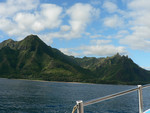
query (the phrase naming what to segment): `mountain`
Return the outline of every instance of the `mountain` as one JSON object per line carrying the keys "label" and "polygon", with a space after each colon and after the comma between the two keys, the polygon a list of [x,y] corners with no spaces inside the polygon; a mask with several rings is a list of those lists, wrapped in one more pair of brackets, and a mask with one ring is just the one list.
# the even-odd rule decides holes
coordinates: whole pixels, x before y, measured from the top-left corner
{"label": "mountain", "polygon": [[72,58],[71,60],[69,56],[63,54],[63,53],[56,49],[46,45],[38,36],[34,35],[28,35],[24,40],[20,41],[17,42],[9,39],[1,43],[0,44],[0,77],[16,78],[33,79],[51,80],[64,81],[84,81],[82,80],[88,76],[84,74],[89,71],[85,69],[84,69],[79,66],[72,63]]}
{"label": "mountain", "polygon": [[149,83],[150,79],[150,72],[140,67],[132,61],[133,60],[127,57],[129,56],[122,56],[117,53],[117,54],[111,57],[103,58],[86,57],[82,58],[76,58],[76,60],[80,66],[86,69],[88,69],[92,71],[97,77],[96,81],[99,83],[101,82],[110,83],[131,84],[138,84]]}
{"label": "mountain", "polygon": [[20,41],[14,41],[11,39],[6,40],[0,43],[0,77],[10,78],[33,79],[53,81],[85,82],[98,83],[124,84],[142,84],[149,83],[150,81],[150,72],[146,70],[143,69],[136,64],[131,59],[126,56],[122,56],[118,54],[115,55],[111,57],[104,58],[86,57],[80,58],[76,58],[72,56],[68,56],[64,54],[60,51],[59,50],[46,45],[38,36],[34,35],[29,35],[22,40]]}

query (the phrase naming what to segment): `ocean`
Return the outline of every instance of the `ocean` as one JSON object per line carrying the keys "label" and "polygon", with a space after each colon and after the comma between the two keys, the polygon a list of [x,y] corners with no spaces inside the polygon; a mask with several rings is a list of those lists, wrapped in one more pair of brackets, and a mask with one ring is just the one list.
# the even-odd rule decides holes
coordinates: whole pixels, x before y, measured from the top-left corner
{"label": "ocean", "polygon": [[[122,85],[114,85],[94,84],[72,83],[54,82],[34,81],[28,80],[24,80],[8,79],[0,78],[0,113],[71,113],[74,105],[75,105],[77,100],[81,100],[86,101],[97,98],[101,97],[114,93],[137,87],[138,86]],[[132,92],[132,93],[112,99],[91,105],[84,107],[85,113],[138,113],[138,93],[136,92]],[[144,110],[150,108],[150,88],[143,89]]]}

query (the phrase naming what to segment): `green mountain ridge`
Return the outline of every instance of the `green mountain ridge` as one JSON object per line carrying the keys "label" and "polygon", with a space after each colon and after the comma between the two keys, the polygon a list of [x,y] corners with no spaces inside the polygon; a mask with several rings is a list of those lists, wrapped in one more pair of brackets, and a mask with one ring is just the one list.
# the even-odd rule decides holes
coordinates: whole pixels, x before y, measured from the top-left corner
{"label": "green mountain ridge", "polygon": [[1,43],[0,44],[0,77],[10,78],[33,79],[53,81],[57,81],[80,82],[101,83],[124,84],[142,84],[149,83],[150,81],[150,72],[146,70],[143,69],[134,63],[131,59],[126,56],[122,56],[118,54],[115,55],[111,57],[104,58],[86,57],[80,58],[76,58],[72,56],[68,56],[63,53],[57,49],[51,47],[46,45],[38,36],[34,35],[29,35],[24,39],[20,41],[14,41],[11,39],[6,40]]}
{"label": "green mountain ridge", "polygon": [[[73,81],[73,80],[77,81],[81,81],[83,74],[84,69],[80,68],[80,67],[75,65],[71,65],[70,60],[69,62],[69,57],[65,55],[58,50],[46,45],[43,41],[36,36],[34,35],[29,35],[31,36],[27,36],[24,40],[17,42],[13,42],[8,40],[1,43],[0,45],[4,45],[3,46],[0,50],[0,55],[1,59],[0,66],[0,76],[3,77],[16,78],[35,79],[49,80],[66,81]],[[77,77],[73,77],[75,72]]]}
{"label": "green mountain ridge", "polygon": [[92,58],[85,57],[81,59],[82,58],[78,58],[76,59],[80,66],[84,68],[89,69],[93,72],[94,72],[97,77],[100,81],[103,80],[106,82],[111,82],[111,81],[115,83],[120,82],[130,84],[135,84],[147,82],[147,84],[150,80],[150,72],[140,67],[132,61],[133,60],[127,57],[129,56],[122,56],[117,53],[117,54],[111,57],[103,58],[98,58],[90,57]]}

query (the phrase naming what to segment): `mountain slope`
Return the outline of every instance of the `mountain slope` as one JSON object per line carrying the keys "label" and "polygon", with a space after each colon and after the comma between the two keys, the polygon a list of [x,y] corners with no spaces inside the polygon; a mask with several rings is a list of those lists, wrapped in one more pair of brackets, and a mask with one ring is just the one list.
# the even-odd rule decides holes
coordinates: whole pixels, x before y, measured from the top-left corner
{"label": "mountain slope", "polygon": [[95,81],[99,82],[112,83],[119,83],[124,84],[122,83],[129,84],[147,83],[149,83],[150,79],[150,72],[147,72],[149,71],[143,69],[136,64],[129,58],[126,56],[122,56],[118,54],[115,55],[111,57],[103,58],[96,58],[92,57],[92,58],[85,57],[82,59],[76,58],[78,59],[76,59],[79,65],[84,68],[89,69],[94,73],[95,73],[97,79]]}
{"label": "mountain slope", "polygon": [[14,73],[15,75],[16,71],[15,71],[17,59],[18,51],[13,50],[8,47],[3,47],[5,48],[0,49],[0,75],[1,77],[5,77],[5,75],[7,75],[11,73]]}
{"label": "mountain slope", "polygon": [[11,78],[37,79],[43,80],[56,81],[73,81],[80,82],[101,83],[124,84],[142,84],[149,83],[150,81],[150,72],[146,70],[143,69],[134,63],[131,59],[126,56],[122,56],[118,54],[115,55],[111,57],[103,58],[87,57],[81,58],[77,58],[65,55],[60,51],[59,50],[46,45],[38,36],[34,35],[29,35],[24,39],[20,41],[14,41],[11,39],[9,39],[0,43],[0,77]]}
{"label": "mountain slope", "polygon": [[[17,42],[8,40],[1,43],[0,46],[1,47],[0,52],[1,57],[0,66],[1,71],[0,72],[0,76],[2,77],[6,76],[12,78],[18,78],[37,79],[51,80],[64,81],[83,81],[83,77],[84,78],[89,75],[85,75],[85,74],[87,70],[84,69],[70,62],[71,61],[70,57],[67,56],[62,53],[58,50],[50,47],[45,44],[40,38],[35,35],[28,35],[24,40]],[[4,67],[6,71],[3,71]]]}

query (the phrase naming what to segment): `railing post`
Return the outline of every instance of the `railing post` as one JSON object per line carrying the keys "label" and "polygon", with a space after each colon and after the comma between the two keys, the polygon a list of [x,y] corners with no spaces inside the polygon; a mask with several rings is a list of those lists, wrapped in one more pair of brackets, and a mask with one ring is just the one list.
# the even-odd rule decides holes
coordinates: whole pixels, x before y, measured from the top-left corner
{"label": "railing post", "polygon": [[143,103],[142,90],[142,85],[138,85],[139,90],[138,88],[139,101],[139,113],[143,113]]}
{"label": "railing post", "polygon": [[84,113],[84,110],[83,101],[81,100],[77,101],[76,100],[77,106],[77,113]]}

